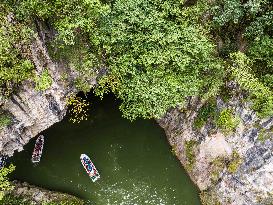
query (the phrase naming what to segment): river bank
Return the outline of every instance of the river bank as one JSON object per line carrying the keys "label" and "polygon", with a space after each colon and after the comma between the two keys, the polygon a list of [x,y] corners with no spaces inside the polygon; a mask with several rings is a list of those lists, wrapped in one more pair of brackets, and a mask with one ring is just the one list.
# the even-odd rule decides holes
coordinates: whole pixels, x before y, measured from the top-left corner
{"label": "river bank", "polygon": [[223,101],[219,96],[216,100],[215,112],[220,112],[224,110],[230,110],[235,113],[235,118],[237,119],[236,126],[228,132],[216,126],[213,118],[209,118],[198,128],[195,120],[200,118],[197,111],[204,108],[204,104],[196,98],[192,98],[188,105],[188,109],[185,112],[178,109],[171,109],[162,119],[158,120],[159,124],[164,128],[169,142],[173,148],[174,152],[182,164],[186,169],[192,180],[201,190],[201,199],[204,204],[243,205],[271,205],[273,200],[273,157],[272,153],[273,145],[272,139],[273,117],[264,119],[260,119],[250,108],[250,105],[242,100],[242,95],[232,97],[229,101]]}
{"label": "river bank", "polygon": [[25,182],[13,181],[12,184],[15,188],[13,190],[8,192],[0,203],[0,204],[5,205],[38,205],[58,205],[62,204],[69,205],[83,205],[84,201],[74,196],[67,194],[59,192],[49,190],[29,184]]}

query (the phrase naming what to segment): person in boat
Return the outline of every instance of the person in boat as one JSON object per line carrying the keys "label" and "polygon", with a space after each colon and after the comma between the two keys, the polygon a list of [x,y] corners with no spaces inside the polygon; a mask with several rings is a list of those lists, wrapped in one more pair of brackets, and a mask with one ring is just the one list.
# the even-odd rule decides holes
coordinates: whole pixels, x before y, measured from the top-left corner
{"label": "person in boat", "polygon": [[[84,158],[84,162],[86,170],[89,172],[89,175],[97,175],[97,171],[96,170],[92,165],[90,161],[88,159]],[[93,174],[92,172],[93,170]]]}

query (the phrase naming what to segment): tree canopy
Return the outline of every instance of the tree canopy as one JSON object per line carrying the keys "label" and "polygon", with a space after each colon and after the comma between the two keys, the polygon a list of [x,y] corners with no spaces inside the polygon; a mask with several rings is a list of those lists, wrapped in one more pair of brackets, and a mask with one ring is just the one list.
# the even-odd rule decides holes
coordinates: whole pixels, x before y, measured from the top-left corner
{"label": "tree canopy", "polygon": [[[186,1],[164,0],[83,0],[25,0],[19,1],[9,0],[1,4],[1,11],[0,50],[0,80],[1,88],[7,87],[8,83],[19,85],[25,79],[30,76],[34,67],[22,48],[27,48],[27,43],[35,31],[36,22],[42,22],[53,30],[55,35],[46,42],[49,50],[53,47],[52,57],[59,57],[66,58],[67,65],[81,73],[80,78],[75,81],[75,86],[86,91],[90,88],[85,85],[94,71],[103,68],[107,68],[107,75],[100,78],[99,84],[94,91],[99,95],[111,91],[122,100],[121,109],[125,117],[132,119],[139,117],[150,118],[154,117],[159,118],[170,108],[184,105],[187,98],[191,96],[196,96],[205,99],[220,93],[227,80],[235,80],[246,90],[251,93],[257,92],[244,84],[242,77],[251,75],[253,84],[263,87],[263,97],[267,98],[267,103],[260,103],[256,110],[266,116],[272,113],[269,106],[273,84],[273,59],[272,54],[273,42],[272,38],[273,10],[271,0],[221,0],[211,1],[199,0],[192,3]],[[234,71],[240,68],[236,64],[242,55],[251,62],[244,71],[247,75],[240,75]],[[262,98],[252,94],[257,97],[249,100]],[[12,13],[12,21],[9,20]]]}

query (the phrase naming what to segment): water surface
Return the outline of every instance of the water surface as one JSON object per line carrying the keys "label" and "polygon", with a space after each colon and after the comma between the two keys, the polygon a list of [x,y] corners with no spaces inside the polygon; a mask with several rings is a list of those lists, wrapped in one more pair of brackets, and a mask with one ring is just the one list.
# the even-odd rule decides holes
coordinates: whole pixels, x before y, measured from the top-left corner
{"label": "water surface", "polygon": [[[121,114],[118,109],[118,103],[110,96],[102,101],[93,98],[91,108],[89,120],[76,124],[72,124],[66,119],[54,125],[42,133],[45,137],[45,142],[43,155],[39,166],[33,166],[30,160],[36,138],[34,139],[24,147],[24,151],[15,154],[12,160],[16,167],[14,178],[50,189],[61,191],[73,194],[86,200],[87,204],[96,205],[200,205],[197,189],[190,180],[178,161],[171,152],[163,130],[152,120],[139,120],[131,122],[121,117]],[[94,183],[90,180],[80,162],[79,158],[81,153],[86,153],[91,158],[101,175],[101,179]]]}

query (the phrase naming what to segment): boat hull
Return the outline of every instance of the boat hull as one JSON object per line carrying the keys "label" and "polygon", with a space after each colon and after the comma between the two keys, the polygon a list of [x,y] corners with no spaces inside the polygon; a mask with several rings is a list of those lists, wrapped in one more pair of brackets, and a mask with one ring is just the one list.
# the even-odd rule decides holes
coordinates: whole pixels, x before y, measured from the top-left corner
{"label": "boat hull", "polygon": [[80,158],[81,160],[81,162],[85,170],[89,176],[92,181],[94,182],[98,180],[99,178],[100,180],[100,175],[97,170],[96,168],[89,157],[85,154],[81,154]]}
{"label": "boat hull", "polygon": [[38,163],[40,162],[43,150],[44,142],[44,137],[45,136],[41,135],[37,138],[33,152],[31,161],[33,162],[31,163]]}

